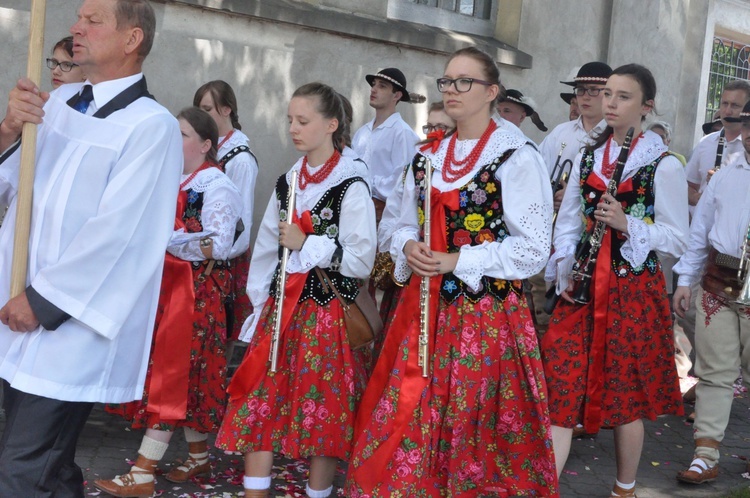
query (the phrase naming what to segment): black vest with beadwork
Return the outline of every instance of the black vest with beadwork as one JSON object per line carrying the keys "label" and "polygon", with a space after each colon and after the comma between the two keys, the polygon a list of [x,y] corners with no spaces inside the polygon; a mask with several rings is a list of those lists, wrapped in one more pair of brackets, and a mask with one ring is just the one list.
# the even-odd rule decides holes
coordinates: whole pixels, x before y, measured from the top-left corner
{"label": "black vest with beadwork", "polygon": [[[635,175],[621,183],[615,197],[624,207],[625,214],[641,220],[648,224],[653,224],[655,220],[655,203],[654,180],[659,163],[669,153],[665,152],[651,163],[641,167],[636,171]],[[594,164],[594,153],[586,151],[583,156],[581,163],[580,187],[586,226],[579,245],[577,254],[582,254],[584,259],[589,253],[588,234],[595,223],[594,212],[601,196],[605,193],[591,185],[589,179],[592,175]],[[621,231],[613,231],[610,256],[612,269],[617,277],[625,277],[629,274],[641,275],[647,268],[652,275],[661,269],[656,251],[650,251],[645,262],[634,269],[621,255],[621,247],[627,239]]]}
{"label": "black vest with beadwork", "polygon": [[[448,207],[445,208],[447,253],[456,253],[465,245],[480,245],[485,242],[502,242],[509,234],[503,219],[502,191],[500,182],[496,178],[496,172],[516,149],[510,149],[486,165],[479,169],[472,179],[458,190],[458,209],[454,211]],[[451,272],[443,275],[440,292],[443,300],[450,304],[462,295],[475,303],[488,294],[503,302],[511,291],[520,296],[522,292],[522,280],[511,281],[483,276],[479,287],[476,292],[472,292],[465,283]],[[423,209],[425,190],[424,192],[425,158],[418,154],[412,164],[412,169],[419,194],[419,223],[422,228],[424,219]],[[433,231],[440,222],[432,219]]]}
{"label": "black vest with beadwork", "polygon": [[[365,182],[361,177],[351,177],[328,190],[310,211],[315,236],[326,236],[334,241],[339,248],[341,246],[338,239],[341,208],[344,196],[349,187],[358,181]],[[314,271],[308,273],[299,301],[300,303],[308,299],[312,299],[321,306],[328,304],[336,296],[331,292],[325,293],[321,284]],[[357,279],[343,276],[341,273],[326,269],[329,277],[341,295],[350,302],[354,301],[359,291],[359,283]],[[287,205],[289,188],[285,175],[281,175],[276,184],[276,195],[281,207],[280,212],[280,221],[287,221],[288,213]],[[270,291],[271,296],[276,297],[278,277],[280,264],[277,264],[272,280]]]}

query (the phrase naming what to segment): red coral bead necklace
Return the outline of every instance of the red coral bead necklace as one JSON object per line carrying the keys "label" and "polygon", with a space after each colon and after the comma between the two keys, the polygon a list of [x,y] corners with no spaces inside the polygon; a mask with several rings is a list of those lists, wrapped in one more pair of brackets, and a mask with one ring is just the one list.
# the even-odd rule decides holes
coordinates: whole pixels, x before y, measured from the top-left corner
{"label": "red coral bead necklace", "polygon": [[498,125],[491,118],[489,124],[472,150],[463,160],[456,160],[454,153],[458,133],[454,133],[451,137],[443,164],[442,175],[444,181],[451,183],[463,177],[473,169],[490,138]]}
{"label": "red coral bead necklace", "polygon": [[313,174],[309,172],[307,155],[304,157],[300,171],[298,184],[301,190],[305,189],[309,183],[320,183],[328,177],[339,162],[341,155],[338,150],[334,150],[333,154],[324,164],[320,170]]}

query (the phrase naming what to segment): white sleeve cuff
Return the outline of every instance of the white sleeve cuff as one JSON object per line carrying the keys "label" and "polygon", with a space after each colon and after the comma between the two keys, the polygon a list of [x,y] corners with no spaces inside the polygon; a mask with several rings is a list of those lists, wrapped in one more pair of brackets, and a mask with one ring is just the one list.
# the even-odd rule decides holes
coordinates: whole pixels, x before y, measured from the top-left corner
{"label": "white sleeve cuff", "polygon": [[626,261],[634,268],[641,266],[646,260],[651,249],[650,239],[650,235],[647,223],[630,215],[626,215],[628,227],[628,238],[623,244],[621,248],[621,254]]}
{"label": "white sleeve cuff", "polygon": [[485,241],[481,246],[465,246],[461,248],[454,272],[453,270],[454,275],[466,284],[472,292],[477,292],[480,286],[481,280],[484,275],[484,267],[483,262],[486,258],[485,252],[481,249],[490,243]]}
{"label": "white sleeve cuff", "polygon": [[412,271],[408,265],[404,251],[405,244],[410,240],[419,240],[416,229],[406,228],[402,228],[393,233],[390,251],[392,259],[394,260],[394,278],[399,283],[405,283],[411,275]]}
{"label": "white sleeve cuff", "polygon": [[334,240],[324,235],[308,235],[308,236],[301,250],[291,252],[290,257],[287,263],[287,273],[307,273],[316,266],[326,267],[330,266],[331,259],[336,249],[336,244]]}

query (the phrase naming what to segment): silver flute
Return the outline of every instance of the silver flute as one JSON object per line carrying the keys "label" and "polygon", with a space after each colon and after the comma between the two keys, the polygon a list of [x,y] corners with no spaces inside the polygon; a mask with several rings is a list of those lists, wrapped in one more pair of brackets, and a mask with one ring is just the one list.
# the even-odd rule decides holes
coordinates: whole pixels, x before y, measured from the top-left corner
{"label": "silver flute", "polygon": [[[429,349],[430,327],[430,276],[424,276],[421,281],[420,292],[420,328],[418,358],[418,366],[422,367],[422,377],[429,377]],[[424,194],[424,200],[423,207],[424,211],[423,234],[423,240],[429,250],[431,239],[431,177],[432,171],[430,159],[425,159]]]}
{"label": "silver flute", "polygon": [[[277,284],[277,292],[276,307],[274,317],[274,329],[272,335],[269,359],[271,363],[270,371],[275,373],[277,371],[278,351],[280,339],[282,320],[282,314],[285,298],[285,288],[287,276],[286,269],[289,257],[290,251],[289,247],[283,247]],[[287,203],[287,222],[291,224],[295,211],[297,179],[297,171],[291,171],[291,182],[289,189]]]}

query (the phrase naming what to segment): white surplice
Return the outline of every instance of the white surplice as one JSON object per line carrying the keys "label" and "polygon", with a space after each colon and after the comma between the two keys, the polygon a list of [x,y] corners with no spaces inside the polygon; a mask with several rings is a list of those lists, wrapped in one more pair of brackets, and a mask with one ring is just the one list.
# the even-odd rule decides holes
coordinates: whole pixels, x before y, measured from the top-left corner
{"label": "white surplice", "polygon": [[[104,119],[83,115],[66,105],[66,101],[81,89],[81,84],[65,85],[53,93],[45,106],[44,123],[39,126],[27,282],[43,297],[72,317],[55,330],[50,332],[40,327],[30,333],[16,333],[0,323],[0,376],[20,391],[65,401],[126,402],[142,397],[166,247],[173,230],[176,199],[182,167],[182,142],[177,122],[164,107],[149,98],[141,98]],[[0,165],[0,204],[9,203],[9,213],[0,231],[0,304],[8,302],[16,208],[16,195],[20,151],[16,151]]]}

